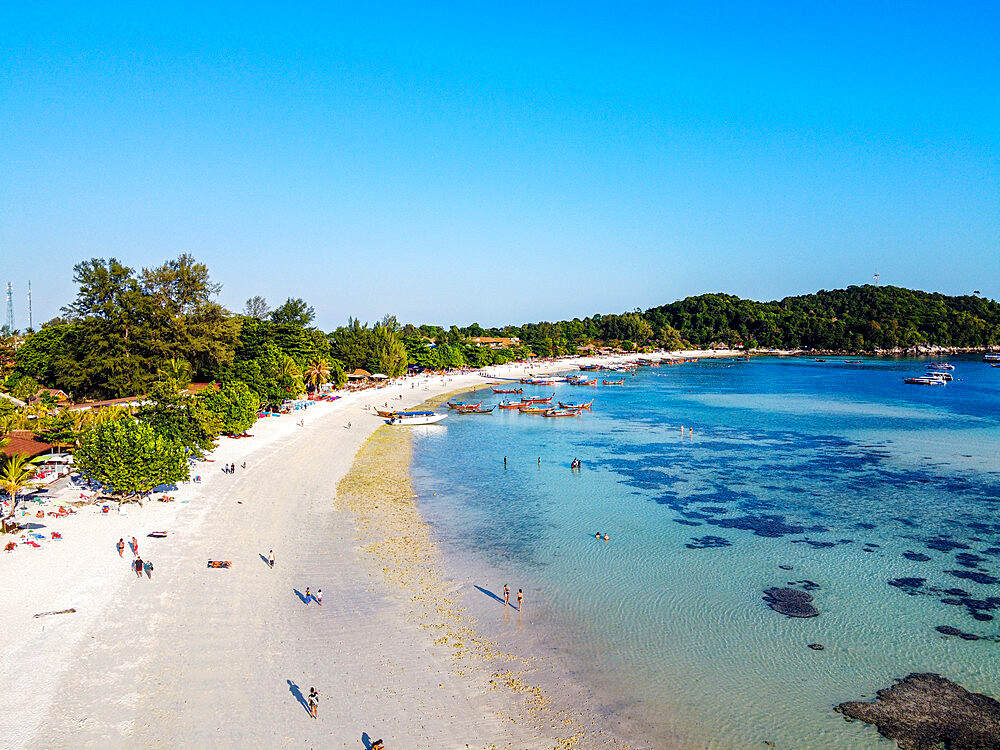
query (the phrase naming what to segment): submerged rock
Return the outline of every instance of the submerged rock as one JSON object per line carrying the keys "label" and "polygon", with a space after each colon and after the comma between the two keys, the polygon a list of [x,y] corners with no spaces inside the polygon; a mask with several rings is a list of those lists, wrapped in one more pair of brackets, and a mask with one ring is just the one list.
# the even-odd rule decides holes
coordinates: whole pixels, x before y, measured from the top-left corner
{"label": "submerged rock", "polygon": [[789,617],[806,618],[817,616],[820,612],[812,603],[813,598],[809,593],[797,589],[783,588],[771,588],[764,591],[764,600],[770,608]]}
{"label": "submerged rock", "polygon": [[904,750],[931,750],[943,745],[954,750],[998,750],[1000,746],[1000,702],[983,694],[971,693],[962,687],[936,674],[911,674],[889,688],[879,690],[875,702],[844,702],[834,709],[846,717],[863,721],[876,726],[880,734],[896,742]]}
{"label": "submerged rock", "polygon": [[931,560],[931,557],[925,554],[908,550],[902,554],[903,557],[912,561],[923,562]]}
{"label": "submerged rock", "polygon": [[808,648],[813,649],[811,650],[819,651],[824,650],[824,646],[822,644],[816,643],[810,643],[809,645],[808,643]]}

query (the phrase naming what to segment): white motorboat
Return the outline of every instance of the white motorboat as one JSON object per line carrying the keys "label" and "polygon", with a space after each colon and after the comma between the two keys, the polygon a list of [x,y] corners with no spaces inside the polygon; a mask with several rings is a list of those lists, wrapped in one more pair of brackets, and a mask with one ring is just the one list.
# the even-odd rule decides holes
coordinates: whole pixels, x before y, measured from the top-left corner
{"label": "white motorboat", "polygon": [[937,371],[950,371],[955,369],[955,366],[947,362],[933,362],[926,366],[928,370]]}
{"label": "white motorboat", "polygon": [[445,414],[437,414],[432,411],[406,411],[402,412],[397,412],[391,417],[385,420],[386,424],[395,426],[406,425],[422,425],[433,424],[441,421],[448,416]]}

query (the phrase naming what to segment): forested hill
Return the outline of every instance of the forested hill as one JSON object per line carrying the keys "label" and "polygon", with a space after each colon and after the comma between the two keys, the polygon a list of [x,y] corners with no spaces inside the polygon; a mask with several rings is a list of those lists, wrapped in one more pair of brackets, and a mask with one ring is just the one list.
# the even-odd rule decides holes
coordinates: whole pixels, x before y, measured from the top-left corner
{"label": "forested hill", "polygon": [[982,347],[1000,344],[1000,303],[975,296],[949,296],[890,286],[865,285],[786,298],[771,302],[757,302],[723,294],[700,295],[648,310],[642,315],[654,329],[673,328],[692,346],[705,346],[717,342],[753,347],[790,349],[801,348],[867,351],[909,347],[920,344],[961,347]]}

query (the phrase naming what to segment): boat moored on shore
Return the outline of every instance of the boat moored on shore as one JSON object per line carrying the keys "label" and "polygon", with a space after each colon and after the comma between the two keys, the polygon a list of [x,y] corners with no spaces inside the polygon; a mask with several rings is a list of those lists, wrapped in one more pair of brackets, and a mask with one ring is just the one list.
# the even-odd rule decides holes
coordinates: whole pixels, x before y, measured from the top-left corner
{"label": "boat moored on shore", "polygon": [[385,420],[388,425],[399,426],[424,425],[438,423],[448,416],[445,414],[437,414],[432,411],[402,411],[396,413],[390,418]]}

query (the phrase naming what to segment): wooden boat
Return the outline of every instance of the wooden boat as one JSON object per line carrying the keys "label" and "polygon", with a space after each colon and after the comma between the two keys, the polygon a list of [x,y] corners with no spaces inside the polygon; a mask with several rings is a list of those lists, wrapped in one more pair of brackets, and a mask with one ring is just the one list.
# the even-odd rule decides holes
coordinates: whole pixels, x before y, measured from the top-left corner
{"label": "wooden boat", "polygon": [[482,401],[477,403],[463,402],[456,402],[450,401],[446,404],[452,409],[458,409],[464,407],[468,407],[477,408],[482,405]]}
{"label": "wooden boat", "polygon": [[594,398],[585,403],[570,403],[558,402],[559,408],[564,409],[568,409],[572,410],[577,409],[590,409],[594,400]]}
{"label": "wooden boat", "polygon": [[853,364],[859,364],[863,362],[862,360],[844,360],[844,363]]}
{"label": "wooden boat", "polygon": [[518,409],[524,406],[529,405],[522,401],[502,401],[497,405],[501,409]]}
{"label": "wooden boat", "polygon": [[546,398],[544,397],[522,397],[522,402],[526,404],[543,403],[551,403],[554,397],[554,392],[552,395]]}
{"label": "wooden boat", "polygon": [[751,361],[751,357],[747,356],[740,356],[736,358],[736,361],[744,362],[748,362]]}
{"label": "wooden boat", "polygon": [[582,415],[582,409],[548,409],[543,414],[544,417],[578,417]]}
{"label": "wooden boat", "polygon": [[578,367],[582,371],[597,371],[601,369],[601,365],[597,364],[593,364],[589,365],[583,365]]}
{"label": "wooden boat", "polygon": [[815,357],[814,361],[824,363],[822,362],[826,362],[826,359],[816,358]]}
{"label": "wooden boat", "polygon": [[519,409],[520,413],[535,414],[543,414],[551,410],[551,407],[536,407],[529,405],[522,405]]}
{"label": "wooden boat", "polygon": [[404,426],[433,424],[439,422],[448,416],[445,414],[437,414],[432,411],[407,411],[405,412],[398,412],[390,418],[385,420],[387,424],[395,426]]}
{"label": "wooden boat", "polygon": [[597,386],[597,378],[590,380],[578,380],[568,381],[569,385],[582,386]]}
{"label": "wooden boat", "polygon": [[474,407],[461,407],[457,410],[459,414],[491,414],[497,406],[495,405],[486,409]]}
{"label": "wooden boat", "polygon": [[397,412],[394,410],[386,410],[374,409],[375,413],[382,418],[388,418],[393,416]]}
{"label": "wooden boat", "polygon": [[497,388],[493,387],[491,391],[495,394],[522,394],[524,389],[520,388]]}
{"label": "wooden boat", "polygon": [[607,386],[614,385],[624,385],[624,378],[616,381],[602,380],[603,385]]}

